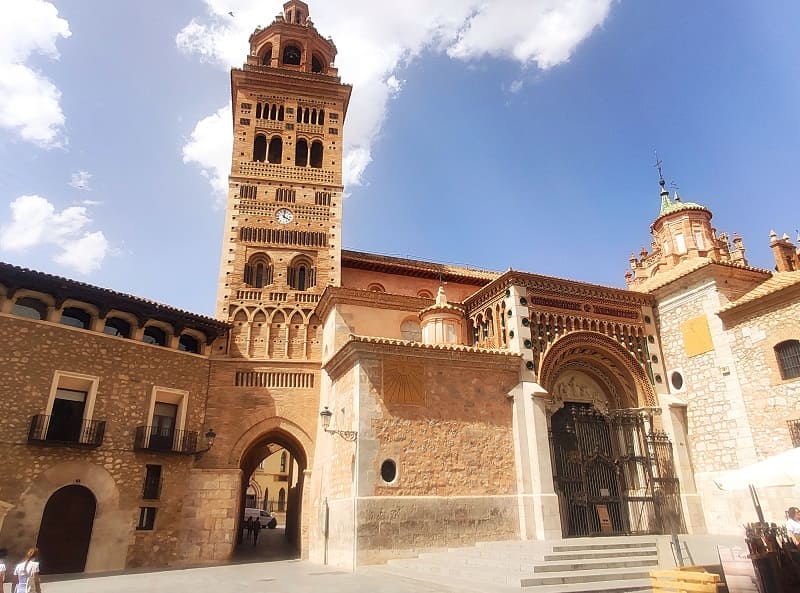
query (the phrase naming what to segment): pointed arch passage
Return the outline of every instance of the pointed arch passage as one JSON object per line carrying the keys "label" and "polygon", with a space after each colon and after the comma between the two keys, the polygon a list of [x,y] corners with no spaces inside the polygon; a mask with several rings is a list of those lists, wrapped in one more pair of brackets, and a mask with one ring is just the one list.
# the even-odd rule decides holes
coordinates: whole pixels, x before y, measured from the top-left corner
{"label": "pointed arch passage", "polygon": [[43,512],[37,543],[40,553],[41,573],[46,574],[56,574],[84,572],[97,506],[95,496],[88,488],[78,485],[69,485],[59,489],[48,499]]}

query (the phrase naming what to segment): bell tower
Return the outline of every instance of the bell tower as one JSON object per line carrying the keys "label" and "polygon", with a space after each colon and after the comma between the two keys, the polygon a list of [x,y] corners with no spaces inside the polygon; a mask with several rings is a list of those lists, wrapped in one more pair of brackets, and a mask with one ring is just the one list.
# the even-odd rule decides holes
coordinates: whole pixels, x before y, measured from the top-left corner
{"label": "bell tower", "polygon": [[234,357],[258,360],[318,360],[321,326],[312,312],[326,286],[340,284],[342,192],[342,130],[352,87],[342,84],[334,64],[336,46],[318,33],[310,19],[308,5],[299,0],[289,0],[270,26],[256,29],[250,38],[250,52],[243,67],[231,69],[231,85],[234,141],[218,289],[216,317],[233,323],[229,353]]}

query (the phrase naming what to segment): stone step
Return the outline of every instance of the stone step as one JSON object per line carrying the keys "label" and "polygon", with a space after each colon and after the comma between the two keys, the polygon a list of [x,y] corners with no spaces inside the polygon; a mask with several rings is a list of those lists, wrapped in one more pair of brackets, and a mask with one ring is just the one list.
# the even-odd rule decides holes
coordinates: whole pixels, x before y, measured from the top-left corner
{"label": "stone step", "polygon": [[[488,569],[501,569],[535,573],[572,571],[617,568],[654,567],[658,565],[657,556],[639,557],[592,558],[577,562],[562,561],[558,562],[549,562],[537,557],[530,557],[526,555],[482,556],[453,552],[440,552],[436,553],[421,553],[415,562],[422,564],[429,564],[446,565],[456,567],[480,567]],[[399,560],[390,560],[389,564],[402,562]]]}
{"label": "stone step", "polygon": [[632,549],[612,549],[578,552],[571,551],[569,552],[558,552],[550,554],[543,554],[542,560],[547,561],[570,560],[580,560],[592,558],[643,557],[657,557],[657,548]]}
{"label": "stone step", "polygon": [[539,575],[519,578],[520,587],[537,587],[543,585],[578,584],[595,583],[606,581],[620,581],[632,579],[649,579],[649,572],[647,568],[633,568],[629,569],[600,569],[578,572],[571,571],[548,573]]}
{"label": "stone step", "polygon": [[610,548],[617,549],[632,549],[655,548],[658,544],[654,541],[641,541],[628,543],[618,542],[600,543],[572,544],[556,544],[552,547],[553,552],[570,552],[579,551],[606,550]]}
{"label": "stone step", "polygon": [[613,580],[618,581],[648,578],[649,574],[647,567],[618,568],[599,568],[582,571],[567,570],[554,572],[536,573],[529,566],[522,570],[509,567],[494,567],[454,564],[447,562],[428,562],[417,559],[396,559],[387,564],[388,569],[406,574],[413,572],[420,574],[442,576],[470,581],[518,587],[536,587],[546,585],[579,584],[595,583]]}

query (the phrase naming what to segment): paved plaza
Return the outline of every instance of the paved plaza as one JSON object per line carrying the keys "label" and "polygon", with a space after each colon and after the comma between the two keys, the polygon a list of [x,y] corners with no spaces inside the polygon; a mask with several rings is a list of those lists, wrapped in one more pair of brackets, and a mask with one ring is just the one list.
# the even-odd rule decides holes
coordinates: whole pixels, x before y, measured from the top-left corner
{"label": "paved plaza", "polygon": [[89,576],[71,577],[65,580],[56,580],[64,577],[45,578],[42,587],[43,593],[261,593],[447,593],[458,593],[462,590],[445,585],[437,585],[390,575],[368,567],[353,573],[298,560],[255,562],[209,567],[121,574],[108,576]]}

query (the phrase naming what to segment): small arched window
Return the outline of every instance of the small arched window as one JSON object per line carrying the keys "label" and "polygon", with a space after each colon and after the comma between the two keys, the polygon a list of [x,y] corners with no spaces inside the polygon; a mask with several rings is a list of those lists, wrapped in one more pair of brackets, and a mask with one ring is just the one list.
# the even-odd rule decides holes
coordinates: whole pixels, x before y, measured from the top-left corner
{"label": "small arched window", "polygon": [[367,288],[371,292],[384,293],[386,292],[384,286],[378,283],[370,283]]}
{"label": "small arched window", "polygon": [[318,116],[318,123],[319,125],[323,125],[324,123],[324,118],[325,114],[324,110],[320,110]]}
{"label": "small arched window", "polygon": [[182,351],[187,352],[199,354],[200,352],[200,343],[197,339],[192,336],[187,334],[184,334],[180,336],[178,344],[178,349]]}
{"label": "small arched window", "polygon": [[283,63],[286,65],[300,65],[302,52],[297,46],[289,45],[284,48],[283,57]]}
{"label": "small arched window", "polygon": [[284,452],[281,454],[280,463],[280,472],[286,472],[287,458],[287,454],[288,453]]}
{"label": "small arched window", "polygon": [[310,123],[316,125],[317,123],[317,110],[315,109],[313,109],[311,114]]}
{"label": "small arched window", "polygon": [[162,329],[156,326],[148,326],[144,329],[142,341],[149,344],[162,346],[166,346],[167,340],[166,332]]}
{"label": "small arched window", "polygon": [[284,121],[284,107],[285,106],[281,105],[278,110],[278,121]]}
{"label": "small arched window", "polygon": [[308,164],[308,145],[306,139],[299,139],[296,144],[295,157],[295,166],[302,167],[306,167]]}
{"label": "small arched window", "polygon": [[323,63],[319,57],[313,54],[312,59],[312,67],[311,69],[313,73],[323,73]]}
{"label": "small arched window", "polygon": [[774,347],[782,379],[790,379],[800,377],[800,340],[788,340],[778,344]]}
{"label": "small arched window", "polygon": [[258,162],[264,162],[266,158],[267,146],[266,136],[259,134],[254,138],[253,159],[251,160]]}
{"label": "small arched window", "polygon": [[83,329],[90,329],[91,321],[91,315],[82,309],[75,307],[66,307],[62,312],[60,323],[66,325]]}
{"label": "small arched window", "polygon": [[278,501],[278,511],[281,512],[285,511],[286,497],[286,493],[284,488],[281,488],[279,492]]}
{"label": "small arched window", "polygon": [[433,297],[432,293],[429,291],[424,289],[419,291],[418,290],[417,296],[421,298],[432,299]]}
{"label": "small arched window", "polygon": [[112,336],[116,336],[126,338],[130,338],[131,334],[131,324],[125,320],[118,317],[110,317],[106,319],[103,331],[105,333]]}
{"label": "small arched window", "polygon": [[323,163],[323,147],[322,143],[318,141],[314,141],[311,146],[310,159],[310,166],[313,168],[321,168]]}
{"label": "small arched window", "polygon": [[280,164],[282,160],[282,139],[277,136],[271,139],[269,144],[268,155],[268,163]]}
{"label": "small arched window", "polygon": [[47,306],[41,301],[37,299],[28,297],[24,297],[16,301],[12,309],[12,314],[21,317],[37,320],[45,320],[47,316]]}
{"label": "small arched window", "polygon": [[262,105],[261,103],[257,103],[256,108],[256,117],[257,119],[261,119],[262,115]]}
{"label": "small arched window", "polygon": [[278,119],[277,118],[277,105],[273,104],[271,107],[269,119],[274,120]]}

